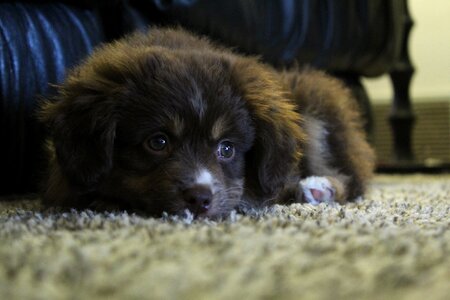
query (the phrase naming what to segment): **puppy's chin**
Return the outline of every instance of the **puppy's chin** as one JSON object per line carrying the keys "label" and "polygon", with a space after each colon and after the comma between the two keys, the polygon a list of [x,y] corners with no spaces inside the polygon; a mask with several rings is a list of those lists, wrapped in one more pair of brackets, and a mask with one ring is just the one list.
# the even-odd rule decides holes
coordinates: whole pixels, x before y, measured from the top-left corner
{"label": "puppy's chin", "polygon": [[183,210],[176,213],[173,213],[163,212],[162,215],[175,216],[185,219],[205,220],[220,221],[226,219],[230,214],[232,210],[232,209],[228,210],[213,212],[197,213],[193,212],[186,208],[186,209]]}
{"label": "puppy's chin", "polygon": [[237,200],[235,205],[231,204],[224,206],[218,207],[214,207],[206,211],[202,212],[198,212],[191,210],[185,205],[183,205],[182,200],[178,201],[171,206],[163,207],[157,207],[153,204],[151,204],[154,200],[140,201],[134,201],[134,203],[127,203],[123,208],[143,216],[154,217],[158,218],[166,215],[171,216],[177,216],[183,218],[190,217],[201,220],[204,219],[216,220],[220,220],[228,217],[233,210],[237,209]]}
{"label": "puppy's chin", "polygon": [[234,196],[230,196],[226,197],[222,197],[214,198],[209,209],[200,212],[189,208],[185,203],[183,199],[176,199],[172,198],[170,202],[164,207],[155,205],[155,199],[149,199],[142,205],[135,206],[134,209],[141,211],[148,215],[155,217],[159,217],[164,215],[177,216],[184,218],[189,216],[195,219],[203,219],[220,220],[228,217],[233,210],[237,209],[240,202],[240,197],[238,198]]}
{"label": "puppy's chin", "polygon": [[106,188],[107,193],[101,195],[101,198],[108,201],[100,205],[101,201],[95,201],[93,208],[102,209],[112,207],[116,209],[124,209],[142,216],[155,217],[161,217],[165,215],[176,216],[183,218],[190,216],[196,219],[205,219],[220,220],[228,217],[231,211],[235,210],[242,201],[242,187],[231,187],[215,194],[208,209],[201,211],[190,209],[185,200],[172,190],[168,191],[163,191],[159,190],[158,193],[150,193],[140,194],[133,190],[115,189],[114,196],[111,194],[112,188]]}

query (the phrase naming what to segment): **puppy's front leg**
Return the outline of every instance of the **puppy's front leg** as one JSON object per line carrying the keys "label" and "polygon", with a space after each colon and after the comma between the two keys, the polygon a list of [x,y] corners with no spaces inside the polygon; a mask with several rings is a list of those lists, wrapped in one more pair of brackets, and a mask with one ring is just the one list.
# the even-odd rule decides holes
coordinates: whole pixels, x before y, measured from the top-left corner
{"label": "puppy's front leg", "polygon": [[291,89],[299,109],[299,113],[303,116],[302,125],[306,133],[307,137],[303,147],[303,154],[302,161],[299,167],[302,178],[297,182],[299,189],[303,191],[303,201],[315,204],[326,202],[333,202],[343,203],[354,200],[363,195],[368,181],[372,177],[375,161],[374,153],[367,141],[362,127],[363,123],[356,100],[354,100],[350,90],[337,80],[319,71],[306,70],[302,72],[287,72],[282,74],[285,81]]}

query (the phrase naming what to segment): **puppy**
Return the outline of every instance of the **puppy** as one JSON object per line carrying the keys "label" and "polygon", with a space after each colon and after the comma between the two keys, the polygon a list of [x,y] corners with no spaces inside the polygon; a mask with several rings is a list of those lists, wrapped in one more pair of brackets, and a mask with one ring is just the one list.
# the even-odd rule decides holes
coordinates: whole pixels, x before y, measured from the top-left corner
{"label": "puppy", "polygon": [[99,48],[83,63],[69,74],[55,98],[41,103],[40,118],[49,130],[48,150],[50,155],[49,172],[42,197],[46,204],[78,207],[130,209],[157,216],[163,213],[182,214],[188,210],[198,217],[222,217],[238,207],[255,207],[277,203],[304,202],[315,204],[323,202],[346,202],[362,195],[373,170],[374,155],[365,138],[357,105],[346,88],[337,80],[315,70],[279,72],[255,58],[242,56],[181,29],[151,29],[147,34],[138,33]]}

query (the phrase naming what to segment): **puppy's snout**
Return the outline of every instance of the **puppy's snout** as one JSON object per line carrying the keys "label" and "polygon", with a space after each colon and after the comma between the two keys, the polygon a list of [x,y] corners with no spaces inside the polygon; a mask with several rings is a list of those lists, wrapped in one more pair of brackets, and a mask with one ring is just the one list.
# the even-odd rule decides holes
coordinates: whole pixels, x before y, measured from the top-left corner
{"label": "puppy's snout", "polygon": [[209,187],[202,185],[197,185],[183,191],[183,198],[186,203],[188,209],[192,212],[196,214],[206,213],[210,207],[212,200],[213,195],[211,190]]}

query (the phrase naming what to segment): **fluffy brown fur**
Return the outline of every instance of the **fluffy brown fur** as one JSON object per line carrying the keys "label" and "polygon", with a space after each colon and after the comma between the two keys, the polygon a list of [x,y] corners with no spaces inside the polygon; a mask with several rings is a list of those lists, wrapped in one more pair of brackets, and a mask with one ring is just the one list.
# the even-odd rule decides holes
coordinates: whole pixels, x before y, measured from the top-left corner
{"label": "fluffy brown fur", "polygon": [[[319,71],[307,70],[280,73],[252,57],[241,56],[180,29],[152,29],[146,34],[138,33],[99,48],[82,64],[70,73],[55,98],[42,104],[40,118],[49,127],[50,170],[43,197],[48,205],[103,208],[112,206],[142,211],[154,215],[164,212],[179,214],[188,209],[198,215],[212,217],[223,216],[239,206],[256,206],[288,201],[326,201],[323,197],[343,203],[362,194],[373,169],[374,156],[364,137],[357,107],[348,90],[338,81]],[[326,186],[319,187],[302,179],[318,177]]]}

